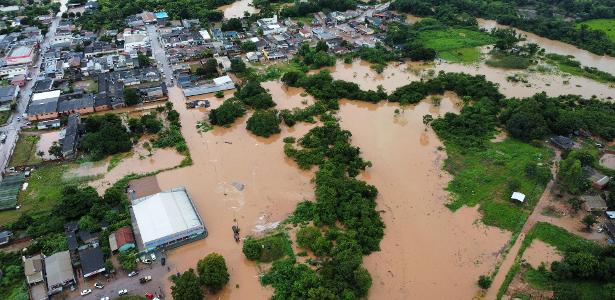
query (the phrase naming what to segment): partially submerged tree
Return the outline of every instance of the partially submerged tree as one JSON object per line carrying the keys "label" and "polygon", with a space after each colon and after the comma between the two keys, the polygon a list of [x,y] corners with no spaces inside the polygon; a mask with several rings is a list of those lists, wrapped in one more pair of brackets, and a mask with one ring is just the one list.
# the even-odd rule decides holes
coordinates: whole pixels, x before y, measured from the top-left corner
{"label": "partially submerged tree", "polygon": [[225,261],[224,257],[217,253],[211,253],[204,258],[200,260],[197,265],[197,271],[199,275],[201,284],[205,286],[210,293],[216,293],[224,287],[229,281],[229,275]]}

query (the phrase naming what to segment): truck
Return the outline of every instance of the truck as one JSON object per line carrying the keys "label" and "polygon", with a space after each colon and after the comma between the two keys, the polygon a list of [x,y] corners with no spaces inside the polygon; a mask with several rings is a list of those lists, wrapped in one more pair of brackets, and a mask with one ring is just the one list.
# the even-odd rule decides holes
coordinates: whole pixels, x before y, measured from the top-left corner
{"label": "truck", "polygon": [[146,282],[151,281],[151,276],[149,275],[147,276],[141,277],[139,280],[139,281],[141,284],[145,284]]}

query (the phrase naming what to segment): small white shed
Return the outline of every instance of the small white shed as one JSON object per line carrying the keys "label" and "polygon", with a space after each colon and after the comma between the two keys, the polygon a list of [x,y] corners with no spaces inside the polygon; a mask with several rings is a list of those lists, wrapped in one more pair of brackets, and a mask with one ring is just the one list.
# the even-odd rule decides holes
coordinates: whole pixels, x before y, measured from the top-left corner
{"label": "small white shed", "polygon": [[524,193],[517,192],[513,192],[513,193],[511,197],[512,200],[516,200],[523,203],[525,199],[526,195],[522,194]]}

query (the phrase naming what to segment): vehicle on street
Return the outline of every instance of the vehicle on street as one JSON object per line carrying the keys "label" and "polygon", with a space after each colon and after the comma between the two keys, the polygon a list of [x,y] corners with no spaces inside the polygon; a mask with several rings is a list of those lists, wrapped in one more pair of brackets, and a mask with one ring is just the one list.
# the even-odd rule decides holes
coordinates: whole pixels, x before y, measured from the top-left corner
{"label": "vehicle on street", "polygon": [[154,261],[156,260],[156,256],[153,252],[150,256],[151,256],[151,260]]}
{"label": "vehicle on street", "polygon": [[145,284],[146,282],[151,281],[151,276],[148,275],[148,276],[141,277],[139,280],[141,284]]}
{"label": "vehicle on street", "polygon": [[100,300],[107,300],[111,299],[107,296],[108,297],[101,297]]}
{"label": "vehicle on street", "polygon": [[83,296],[87,295],[93,292],[92,291],[91,289],[86,289],[82,291],[81,290],[80,295]]}
{"label": "vehicle on street", "polygon": [[118,295],[124,295],[128,293],[127,289],[122,289],[118,291]]}
{"label": "vehicle on street", "polygon": [[100,289],[104,288],[104,285],[98,282],[97,282],[93,285],[97,288]]}
{"label": "vehicle on street", "polygon": [[1,143],[5,143],[6,141],[7,135],[4,133],[0,133],[0,141]]}
{"label": "vehicle on street", "polygon": [[166,259],[167,258],[163,257],[161,259],[161,264],[164,266],[166,263]]}
{"label": "vehicle on street", "polygon": [[128,276],[128,277],[132,277],[137,275],[140,274],[136,271],[133,271],[129,273]]}
{"label": "vehicle on street", "polygon": [[141,262],[145,264],[150,264],[152,263],[150,259],[144,256],[142,257],[141,258]]}

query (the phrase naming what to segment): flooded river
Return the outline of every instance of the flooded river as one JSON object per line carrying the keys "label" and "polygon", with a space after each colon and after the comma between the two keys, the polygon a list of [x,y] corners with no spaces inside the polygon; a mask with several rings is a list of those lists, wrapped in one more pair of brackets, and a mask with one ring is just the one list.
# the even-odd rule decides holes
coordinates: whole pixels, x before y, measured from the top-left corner
{"label": "flooded river", "polygon": [[251,14],[258,13],[259,10],[252,5],[252,0],[238,0],[231,4],[222,6],[217,9],[224,12],[224,19],[239,18],[244,17],[244,13],[247,12]]}
{"label": "flooded river", "polygon": [[[527,42],[532,42],[537,44],[541,47],[545,49],[547,53],[555,53],[565,55],[570,55],[574,56],[576,60],[580,61],[582,65],[587,66],[594,67],[612,74],[615,74],[615,57],[597,55],[585,50],[576,47],[570,44],[542,37],[532,33],[514,28],[517,32],[527,37]],[[479,18],[477,20],[480,27],[489,30],[493,28],[511,28],[508,26],[502,25],[493,20],[487,20]]]}
{"label": "flooded river", "polygon": [[347,101],[342,101],[339,113],[342,127],[353,132],[352,143],[360,147],[365,158],[373,163],[373,167],[364,172],[363,178],[378,188],[379,194],[377,202],[386,226],[380,252],[376,252],[365,258],[365,263],[373,278],[373,284],[369,295],[369,299],[470,299],[477,293],[476,281],[481,274],[487,274],[493,270],[499,251],[510,237],[509,233],[479,224],[480,214],[476,208],[463,208],[453,213],[444,206],[450,196],[443,189],[451,178],[442,168],[442,164],[446,157],[446,153],[437,149],[441,144],[431,129],[426,131],[421,118],[426,114],[440,115],[447,112],[458,111],[458,96],[448,92],[443,98],[439,107],[435,107],[429,100],[414,106],[407,107],[398,114],[394,113],[399,106],[392,104],[370,104]]}

